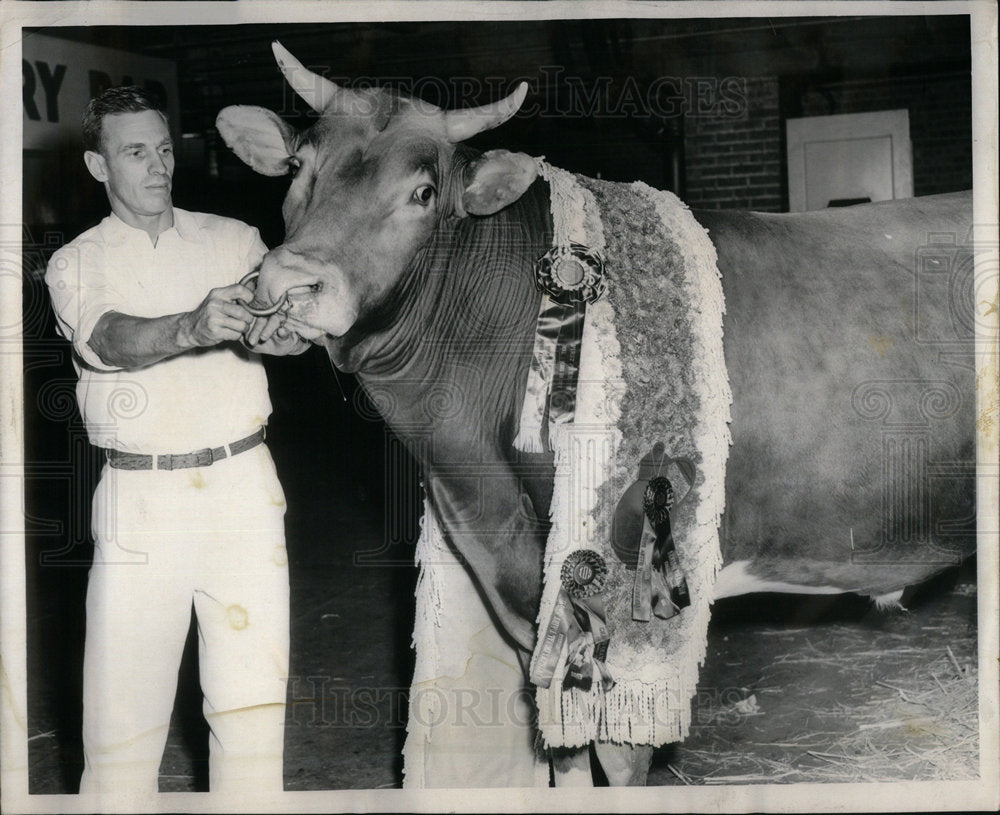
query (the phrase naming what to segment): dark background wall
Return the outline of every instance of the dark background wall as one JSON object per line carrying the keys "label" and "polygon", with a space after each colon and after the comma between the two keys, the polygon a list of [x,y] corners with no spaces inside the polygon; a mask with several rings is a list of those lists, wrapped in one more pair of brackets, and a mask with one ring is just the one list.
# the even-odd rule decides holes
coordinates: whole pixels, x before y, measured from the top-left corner
{"label": "dark background wall", "polygon": [[[531,90],[523,112],[500,131],[478,138],[484,146],[511,146],[541,155],[568,169],[616,180],[641,180],[677,192],[695,207],[787,209],[784,130],[787,118],[901,108],[909,109],[915,186],[916,195],[971,187],[971,71],[968,18],[961,16],[758,19],[549,21],[152,27],[104,27],[48,29],[44,33],[177,61],[182,142],[178,145],[177,200],[193,208],[223,209],[231,203],[277,242],[282,234],[273,201],[282,195],[284,183],[252,178],[217,140],[213,119],[226,103],[260,104],[304,121],[304,105],[283,85],[268,44],[277,38],[309,67],[345,83],[392,83],[448,108],[488,102],[526,78]],[[68,232],[103,209],[103,192],[86,176],[76,144],[69,144],[43,168],[46,195],[56,202],[44,215],[51,225]],[[29,224],[39,220],[26,203]]]}
{"label": "dark background wall", "polygon": [[[177,61],[180,119],[175,204],[230,215],[258,226],[270,246],[282,239],[280,206],[288,181],[255,176],[221,144],[213,128],[216,113],[227,104],[265,105],[300,125],[310,121],[304,105],[288,90],[274,64],[269,42],[277,38],[306,65],[340,82],[382,81],[408,88],[444,107],[486,103],[528,79],[531,89],[524,111],[501,129],[477,138],[477,145],[520,149],[577,172],[671,189],[697,208],[787,209],[784,130],[787,118],[905,107],[910,113],[915,192],[922,195],[971,187],[971,117],[970,34],[967,16],[879,18],[466,22],[79,28],[46,29],[47,34]],[[58,707],[61,733],[79,733],[79,666],[83,629],[83,598],[90,555],[89,501],[102,460],[89,445],[75,405],[69,347],[56,335],[41,276],[53,249],[107,215],[106,195],[84,170],[79,143],[67,143],[56,153],[26,156],[24,186],[24,331],[29,643],[29,683]],[[384,544],[367,554],[372,562],[400,564],[399,602],[408,601],[419,506],[418,477],[367,407],[350,377],[335,378],[324,355],[316,348],[299,358],[267,362],[274,411],[269,438],[289,500],[289,524],[311,531],[318,502],[343,506],[344,526],[289,542],[296,569],[323,560],[330,545],[360,524],[380,529]]]}

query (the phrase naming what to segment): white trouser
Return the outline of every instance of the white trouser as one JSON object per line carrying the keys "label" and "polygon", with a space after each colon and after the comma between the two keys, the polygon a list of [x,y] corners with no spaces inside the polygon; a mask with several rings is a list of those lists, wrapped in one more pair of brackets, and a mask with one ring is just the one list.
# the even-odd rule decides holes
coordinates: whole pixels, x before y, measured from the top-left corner
{"label": "white trouser", "polygon": [[210,782],[212,791],[281,791],[284,723],[289,643],[288,571],[284,537],[284,496],[265,444],[207,467],[165,471],[130,471],[105,467],[93,500],[94,563],[89,574],[84,669],[83,733],[85,765],[80,792],[143,795],[157,792],[157,778],[175,696],[178,671],[193,602],[198,622],[200,678],[206,719],[210,727]]}

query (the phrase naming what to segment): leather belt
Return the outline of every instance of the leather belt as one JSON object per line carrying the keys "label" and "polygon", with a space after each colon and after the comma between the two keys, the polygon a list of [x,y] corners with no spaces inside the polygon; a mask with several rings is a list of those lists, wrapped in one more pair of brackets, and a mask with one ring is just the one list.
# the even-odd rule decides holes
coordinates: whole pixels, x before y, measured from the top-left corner
{"label": "leather belt", "polygon": [[256,432],[242,439],[221,447],[203,449],[183,454],[168,454],[160,455],[138,454],[114,450],[105,450],[110,467],[118,469],[135,470],[171,470],[196,467],[207,467],[219,460],[234,456],[253,448],[262,443],[265,438],[265,429],[262,425]]}

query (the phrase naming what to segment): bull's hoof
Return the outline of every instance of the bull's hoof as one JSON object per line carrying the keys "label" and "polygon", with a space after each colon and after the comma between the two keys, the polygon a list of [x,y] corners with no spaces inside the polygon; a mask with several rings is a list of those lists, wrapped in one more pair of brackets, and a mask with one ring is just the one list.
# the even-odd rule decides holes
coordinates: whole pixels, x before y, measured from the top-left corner
{"label": "bull's hoof", "polygon": [[648,745],[619,744],[610,742],[595,742],[596,754],[610,786],[645,786],[647,779],[654,748]]}
{"label": "bull's hoof", "polygon": [[899,590],[879,595],[868,595],[873,602],[878,611],[901,611],[905,612],[908,610],[900,602],[904,589]]}

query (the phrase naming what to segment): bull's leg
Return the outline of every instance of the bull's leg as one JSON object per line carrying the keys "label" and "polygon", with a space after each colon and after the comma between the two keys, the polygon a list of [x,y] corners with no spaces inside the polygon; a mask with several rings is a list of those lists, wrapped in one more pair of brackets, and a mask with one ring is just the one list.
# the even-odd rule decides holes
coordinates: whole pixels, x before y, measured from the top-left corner
{"label": "bull's leg", "polygon": [[595,745],[596,754],[611,786],[645,786],[653,753],[653,747],[646,745],[633,745],[597,741]]}
{"label": "bull's leg", "polygon": [[593,787],[593,782],[589,746],[575,748],[551,748],[550,754],[553,770],[554,786],[559,787]]}

